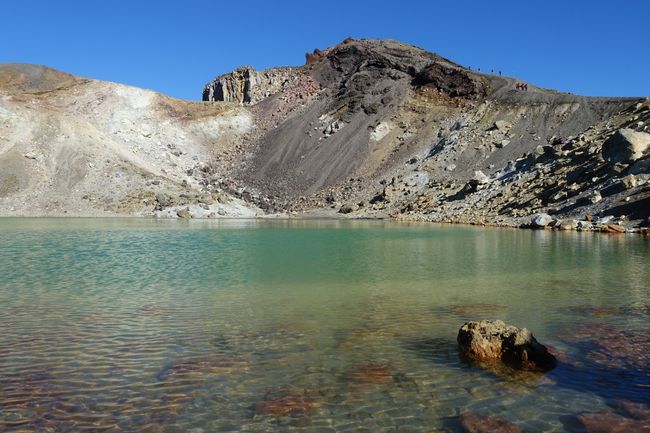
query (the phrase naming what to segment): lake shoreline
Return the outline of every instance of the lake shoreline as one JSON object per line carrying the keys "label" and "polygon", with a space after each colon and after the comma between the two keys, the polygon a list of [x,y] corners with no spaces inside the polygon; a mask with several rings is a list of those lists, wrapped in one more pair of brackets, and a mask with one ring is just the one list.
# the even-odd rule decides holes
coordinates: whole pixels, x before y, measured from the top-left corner
{"label": "lake shoreline", "polygon": [[403,215],[383,216],[371,216],[349,217],[338,213],[318,212],[312,214],[306,213],[302,215],[280,214],[273,214],[251,217],[221,216],[213,218],[205,218],[160,217],[153,215],[137,215],[121,214],[99,215],[36,215],[22,216],[0,215],[0,219],[127,219],[157,220],[164,221],[185,220],[204,221],[241,220],[301,220],[308,221],[321,220],[344,221],[390,221],[400,223],[414,223],[493,228],[502,228],[557,232],[582,232],[613,235],[631,234],[640,235],[645,238],[650,238],[650,227],[637,226],[633,227],[607,223],[601,224],[587,220],[569,220],[576,222],[588,222],[591,227],[574,227],[568,228],[562,227],[558,224],[554,226],[550,225],[540,227],[530,223],[512,221],[460,220],[447,219],[443,220],[424,220]]}

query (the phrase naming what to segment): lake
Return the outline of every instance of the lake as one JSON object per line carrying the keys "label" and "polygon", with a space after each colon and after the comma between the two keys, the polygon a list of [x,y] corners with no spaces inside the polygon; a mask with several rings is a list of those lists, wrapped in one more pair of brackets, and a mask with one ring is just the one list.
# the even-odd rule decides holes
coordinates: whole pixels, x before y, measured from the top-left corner
{"label": "lake", "polygon": [[[372,221],[286,220],[180,221],[129,219],[0,219],[0,432],[9,432],[385,432],[461,432],[460,413],[504,418],[528,432],[581,431],[574,417],[582,412],[615,411],[620,401],[650,405],[650,242],[640,236],[498,229]],[[562,362],[546,375],[523,374],[474,364],[459,356],[455,339],[460,326],[467,320],[498,319],[530,329],[539,341],[550,346]]]}

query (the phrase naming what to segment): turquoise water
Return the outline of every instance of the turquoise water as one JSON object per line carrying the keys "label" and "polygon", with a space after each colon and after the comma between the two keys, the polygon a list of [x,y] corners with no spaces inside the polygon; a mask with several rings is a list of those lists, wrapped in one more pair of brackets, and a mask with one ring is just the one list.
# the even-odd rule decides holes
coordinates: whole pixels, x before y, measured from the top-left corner
{"label": "turquoise water", "polygon": [[[463,431],[457,417],[462,412],[505,418],[527,431],[573,431],[575,414],[587,411],[610,411],[619,399],[650,405],[650,243],[639,236],[472,228],[383,222],[299,221],[163,221],[136,219],[0,219],[0,432],[265,432],[269,431],[342,432],[392,432]],[[540,342],[551,345],[561,359],[559,367],[542,377],[475,366],[458,356],[454,337],[465,320],[493,318],[531,329]]]}

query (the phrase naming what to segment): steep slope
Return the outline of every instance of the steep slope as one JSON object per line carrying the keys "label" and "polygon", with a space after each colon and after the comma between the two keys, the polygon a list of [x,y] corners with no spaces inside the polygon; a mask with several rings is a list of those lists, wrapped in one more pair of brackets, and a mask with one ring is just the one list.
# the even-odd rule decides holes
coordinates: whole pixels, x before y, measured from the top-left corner
{"label": "steep slope", "polygon": [[[205,87],[204,98],[231,101],[250,106],[258,126],[236,172],[231,174],[237,185],[253,190],[253,195],[270,198],[272,208],[322,213],[322,208],[333,208],[358,217],[391,215],[399,218],[453,221],[523,222],[534,211],[577,217],[586,214],[604,214],[620,205],[641,202],[631,216],[640,222],[648,217],[646,170],[616,167],[603,161],[599,150],[603,141],[619,127],[629,126],[634,118],[639,130],[647,129],[647,100],[638,98],[592,98],[551,91],[512,78],[476,73],[426,51],[393,41],[348,39],[335,47],[308,55],[308,65],[296,68],[278,68],[259,72],[247,67],[219,77]],[[628,170],[638,171],[635,186],[620,194],[610,194],[594,204],[578,198],[626,175]],[[467,186],[478,174],[481,185]],[[548,185],[538,185],[530,179],[544,180]],[[561,184],[570,190],[556,191]],[[586,158],[583,147],[590,149]]]}
{"label": "steep slope", "polygon": [[204,186],[204,174],[228,162],[222,156],[235,151],[241,136],[252,128],[252,119],[247,110],[232,104],[205,104],[179,101],[149,91],[116,84],[74,77],[48,68],[30,65],[0,64],[0,209],[0,215],[84,215],[153,213],[169,206],[173,214],[180,205],[203,204],[205,215],[231,212],[237,215],[256,215],[242,203],[231,202],[234,206],[218,206],[217,201],[230,202],[225,193]]}
{"label": "steep slope", "polygon": [[203,102],[179,101],[150,91],[72,76],[45,67],[13,64],[0,65],[0,215],[110,215],[119,214],[194,217],[241,216],[294,213],[305,216],[370,217],[517,225],[529,222],[533,213],[548,213],[573,229],[585,218],[634,226],[647,225],[650,214],[650,145],[645,143],[650,122],[650,102],[644,98],[593,98],[552,91],[509,77],[481,74],[416,47],[389,40],[347,39],[338,45],[306,54],[306,65],[257,71],[247,66],[217,77],[203,88]]}

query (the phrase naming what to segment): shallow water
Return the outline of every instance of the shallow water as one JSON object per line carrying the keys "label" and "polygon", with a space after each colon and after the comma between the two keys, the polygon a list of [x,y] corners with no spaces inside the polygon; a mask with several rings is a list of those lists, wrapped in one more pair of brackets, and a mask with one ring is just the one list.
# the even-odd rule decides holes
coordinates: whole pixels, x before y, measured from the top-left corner
{"label": "shallow water", "polygon": [[[572,431],[576,413],[611,409],[619,399],[650,404],[650,341],[650,242],[638,236],[471,228],[382,222],[301,221],[163,221],[135,219],[0,219],[0,432],[222,432],[226,431],[387,432],[462,431],[457,416],[464,411],[505,418],[527,431]],[[545,376],[519,375],[473,365],[460,358],[455,345],[456,330],[468,319],[498,318],[531,330],[541,342],[553,346],[563,362]]]}

